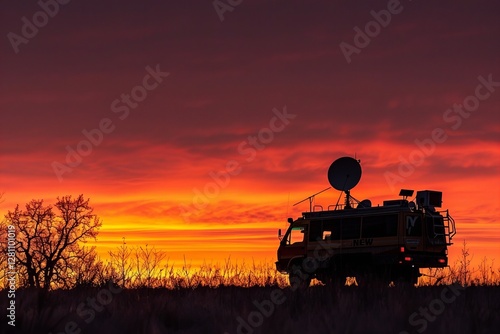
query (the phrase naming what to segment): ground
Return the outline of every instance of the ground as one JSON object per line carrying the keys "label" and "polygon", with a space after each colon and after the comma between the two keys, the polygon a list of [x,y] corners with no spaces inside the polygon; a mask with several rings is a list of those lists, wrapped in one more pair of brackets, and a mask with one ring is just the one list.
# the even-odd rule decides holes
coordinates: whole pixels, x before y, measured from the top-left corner
{"label": "ground", "polygon": [[[378,287],[374,288],[314,286],[306,290],[294,291],[290,288],[266,287],[240,288],[236,287],[204,288],[171,290],[165,289],[154,289],[112,290],[108,287],[75,289],[67,291],[52,291],[44,298],[36,291],[23,289],[16,292],[16,331],[6,332],[29,333],[196,333],[301,333],[496,333],[500,327],[500,286],[476,286],[464,288],[456,285],[412,288],[406,287]],[[6,309],[6,291],[1,291],[1,309]],[[4,319],[2,326],[7,325]]]}

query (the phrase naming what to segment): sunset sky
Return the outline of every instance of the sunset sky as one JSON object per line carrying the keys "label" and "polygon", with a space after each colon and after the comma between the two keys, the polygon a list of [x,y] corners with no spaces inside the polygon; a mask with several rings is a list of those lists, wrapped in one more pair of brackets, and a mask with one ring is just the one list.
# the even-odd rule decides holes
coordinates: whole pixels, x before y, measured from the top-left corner
{"label": "sunset sky", "polygon": [[[2,34],[0,90],[1,112],[0,135],[0,192],[5,192],[0,215],[35,198],[54,204],[57,196],[85,194],[103,222],[96,245],[102,256],[122,243],[123,236],[130,246],[147,244],[165,250],[172,261],[180,262],[184,256],[193,263],[226,259],[275,262],[278,228],[287,228],[286,217],[297,217],[308,208],[307,202],[293,208],[292,204],[329,186],[326,174],[331,162],[344,155],[360,158],[364,176],[352,193],[358,199],[370,198],[375,205],[398,197],[399,188],[442,190],[444,208],[449,209],[457,224],[456,244],[450,249],[450,263],[454,263],[465,238],[476,261],[484,257],[500,259],[500,65],[499,58],[500,8],[496,1],[425,1],[421,0],[356,2],[352,1],[246,1],[222,13],[211,1],[73,1],[55,8],[51,0],[52,17],[39,13],[43,8],[35,1],[6,1],[2,5],[0,24]],[[331,190],[316,197],[316,203],[325,206],[337,202],[338,192]],[[39,26],[36,33],[29,27],[35,19]],[[358,32],[371,29],[363,38]]]}

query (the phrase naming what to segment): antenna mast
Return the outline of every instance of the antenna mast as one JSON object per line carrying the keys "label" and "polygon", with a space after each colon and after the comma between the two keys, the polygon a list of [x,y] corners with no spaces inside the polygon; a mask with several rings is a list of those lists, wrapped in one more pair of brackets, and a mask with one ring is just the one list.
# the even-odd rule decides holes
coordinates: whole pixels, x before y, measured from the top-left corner
{"label": "antenna mast", "polygon": [[314,197],[319,194],[324,192],[330,189],[332,187],[329,187],[325,189],[310,196],[292,205],[295,206],[307,200],[309,200],[310,208],[310,212],[312,212],[312,204],[314,200]]}

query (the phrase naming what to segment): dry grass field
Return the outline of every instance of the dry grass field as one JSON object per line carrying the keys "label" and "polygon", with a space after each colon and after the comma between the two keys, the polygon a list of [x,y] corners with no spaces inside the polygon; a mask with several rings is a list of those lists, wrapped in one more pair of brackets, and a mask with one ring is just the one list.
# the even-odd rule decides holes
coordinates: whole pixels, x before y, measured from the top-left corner
{"label": "dry grass field", "polygon": [[[500,328],[500,269],[494,269],[493,261],[484,259],[478,267],[471,267],[465,250],[464,256],[450,267],[425,271],[417,287],[372,285],[358,287],[353,279],[348,279],[345,286],[324,286],[313,279],[313,285],[306,289],[289,286],[287,277],[276,271],[272,263],[237,263],[228,259],[222,264],[207,263],[196,269],[185,263],[179,267],[168,265],[160,266],[158,261],[129,262],[130,257],[122,257],[124,261],[80,268],[77,284],[67,288],[55,287],[49,290],[21,287],[15,291],[15,328],[7,325],[8,317],[2,321],[2,333],[52,334],[109,333],[180,333],[188,334],[201,333],[242,334],[273,333],[497,333]],[[0,292],[0,308],[7,310],[9,298],[5,284]],[[142,258],[150,259],[149,255]]]}
{"label": "dry grass field", "polygon": [[[500,286],[471,286],[464,288],[459,285],[441,285],[412,288],[393,287],[361,288],[354,286],[337,287],[315,286],[303,291],[275,286],[261,287],[241,287],[229,286],[168,289],[164,288],[151,288],[121,289],[111,286],[50,291],[44,298],[38,291],[26,289],[17,291],[16,332],[23,333],[193,333],[396,333],[497,333],[500,326]],[[3,290],[1,308],[5,310],[6,304]]]}

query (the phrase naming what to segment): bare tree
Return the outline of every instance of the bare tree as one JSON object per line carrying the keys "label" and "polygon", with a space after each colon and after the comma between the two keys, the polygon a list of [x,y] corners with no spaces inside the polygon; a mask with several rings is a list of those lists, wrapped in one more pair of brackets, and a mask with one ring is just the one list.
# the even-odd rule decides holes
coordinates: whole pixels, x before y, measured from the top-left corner
{"label": "bare tree", "polygon": [[7,280],[9,268],[7,257],[7,253],[6,249],[7,243],[7,225],[5,221],[1,221],[0,224],[0,280],[0,289],[4,289],[7,285]]}
{"label": "bare tree", "polygon": [[[99,258],[95,250],[95,247],[81,247],[78,253],[74,254],[71,265],[67,268],[71,268],[71,272],[67,273],[66,277],[62,283],[69,287],[90,286],[99,286],[105,283],[107,279],[111,279],[107,274],[107,270],[106,266]],[[67,276],[71,276],[72,280],[67,280]]]}
{"label": "bare tree", "polygon": [[112,266],[116,269],[118,277],[121,287],[125,287],[128,282],[130,281],[131,277],[130,277],[132,269],[132,264],[130,259],[131,251],[127,246],[124,237],[123,240],[122,245],[118,248],[116,252],[109,251],[109,254],[111,258],[111,262]]}
{"label": "bare tree", "polygon": [[147,243],[144,248],[140,247],[137,249],[135,251],[138,279],[140,283],[144,285],[149,287],[153,287],[160,276],[163,269],[160,269],[161,262],[166,256],[165,252],[155,249],[155,247],[150,248],[149,249]]}
{"label": "bare tree", "polygon": [[27,204],[24,210],[20,209],[18,204],[14,211],[9,211],[5,217],[7,223],[16,227],[17,235],[16,256],[18,264],[24,267],[27,277],[27,282],[30,287],[42,288],[47,290],[53,287],[68,287],[67,282],[71,282],[77,269],[81,264],[80,259],[85,259],[88,255],[89,250],[85,250],[80,244],[91,238],[96,239],[101,223],[97,216],[93,214],[93,210],[89,204],[89,199],[85,200],[82,194],[73,200],[71,196],[58,197],[55,206],[59,211],[56,215],[52,206],[45,206],[42,200],[33,200]]}
{"label": "bare tree", "polygon": [[472,257],[470,259],[469,249],[465,240],[465,238],[463,242],[463,247],[461,250],[461,257],[459,261],[460,265],[459,269],[459,273],[460,281],[463,286],[467,286],[470,285],[471,281],[472,273],[471,267]]}

